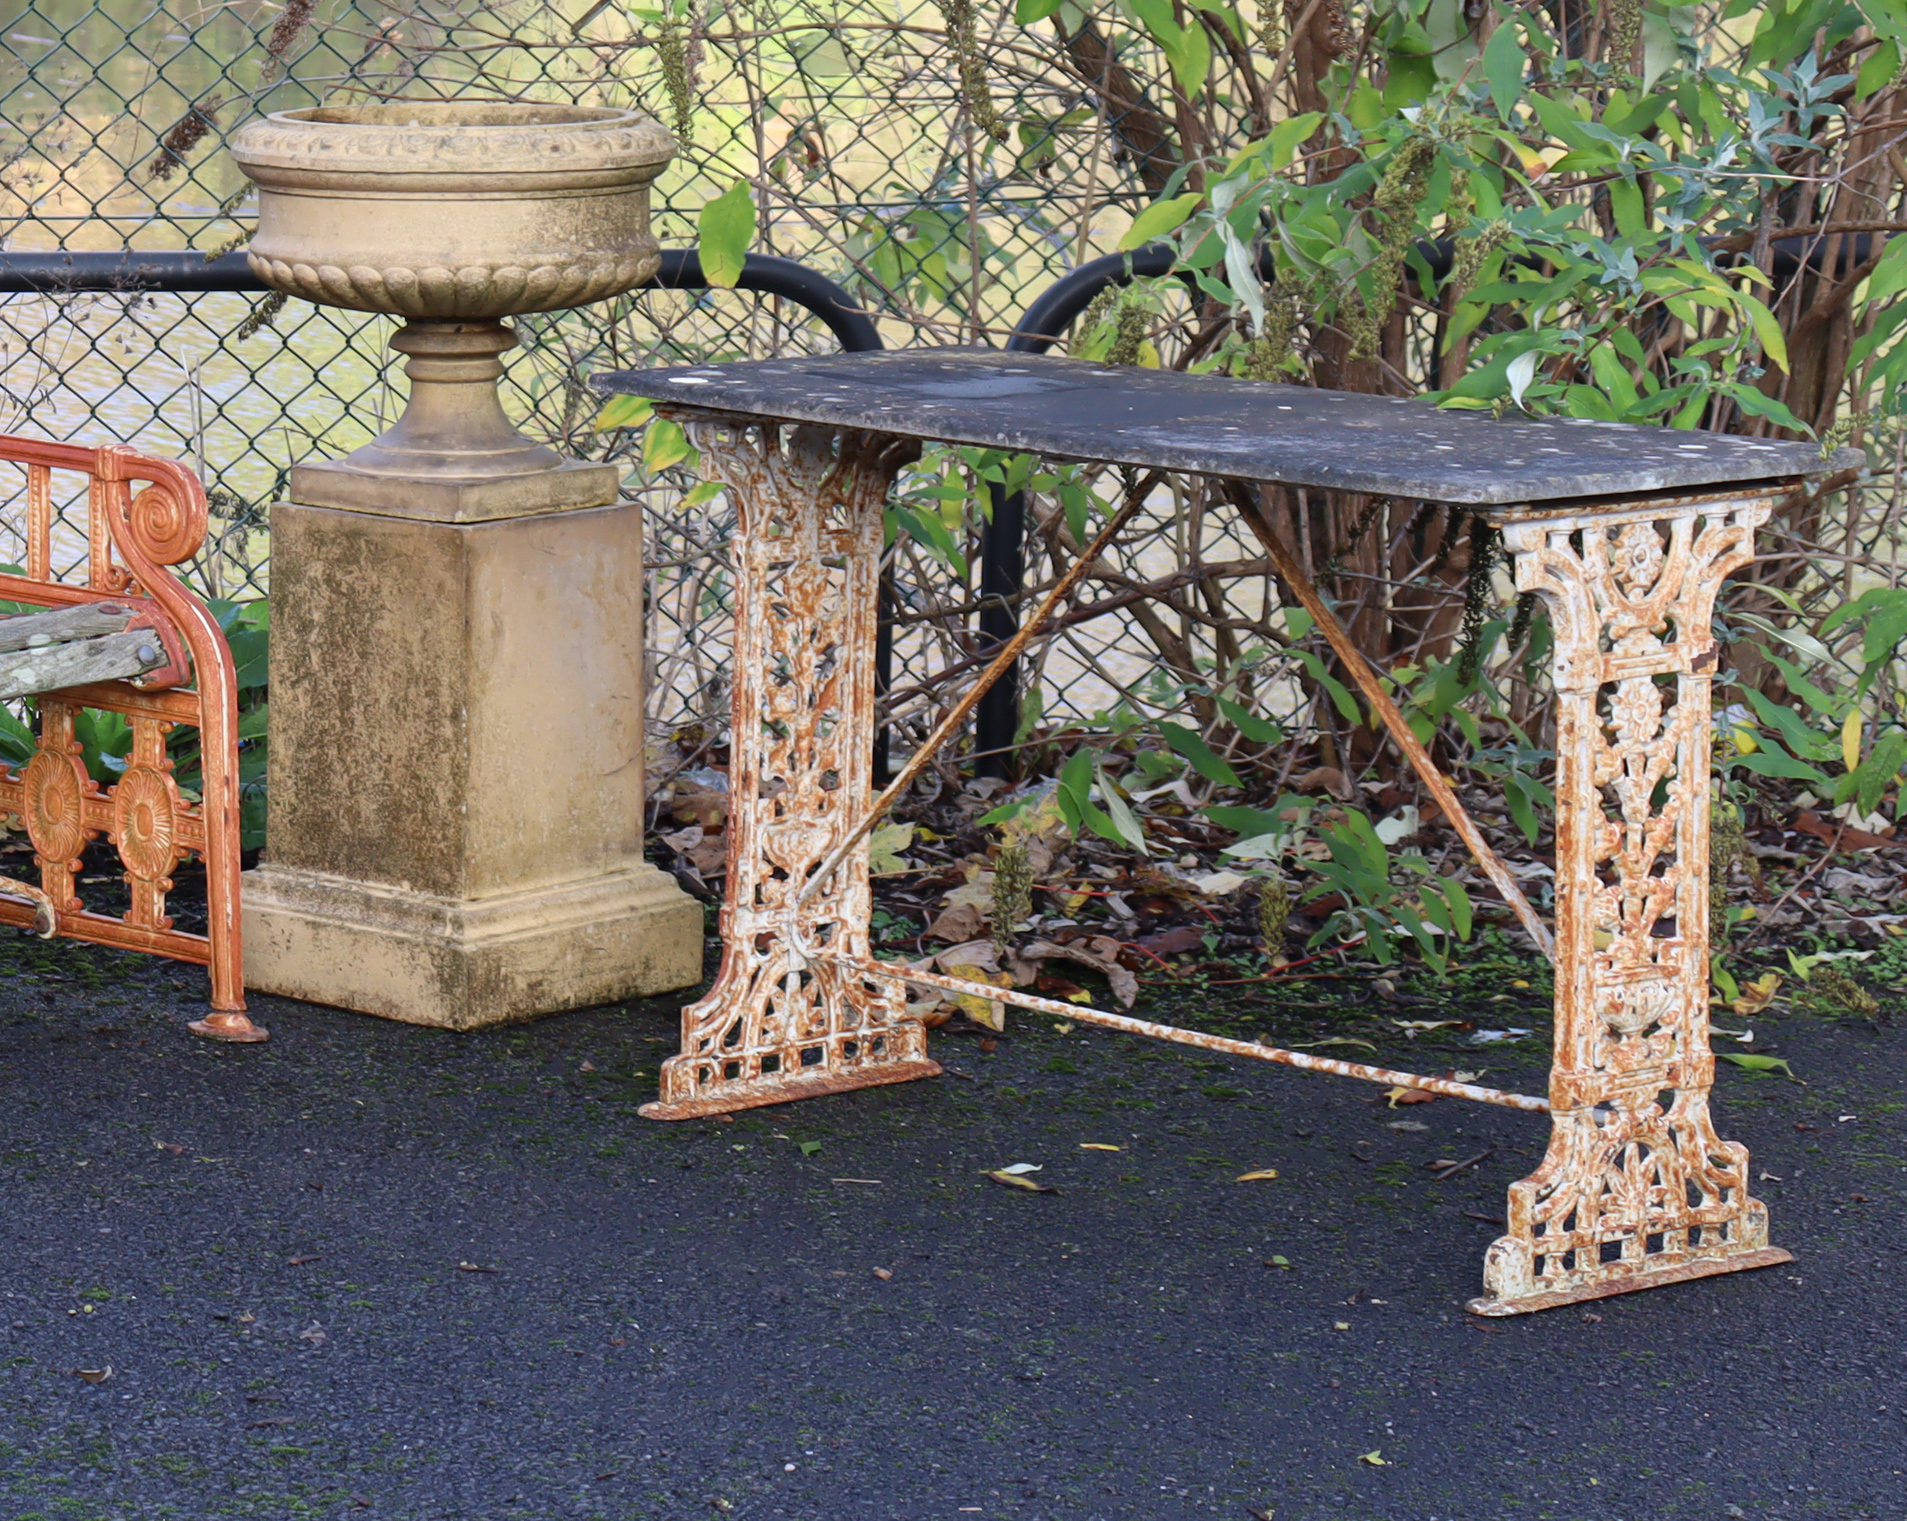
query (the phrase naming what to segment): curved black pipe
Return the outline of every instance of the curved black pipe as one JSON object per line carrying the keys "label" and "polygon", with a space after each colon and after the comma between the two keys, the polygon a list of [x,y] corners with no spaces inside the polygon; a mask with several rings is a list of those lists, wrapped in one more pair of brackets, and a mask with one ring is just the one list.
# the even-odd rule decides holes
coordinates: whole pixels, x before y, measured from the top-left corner
{"label": "curved black pipe", "polygon": [[[252,272],[242,249],[210,259],[193,250],[144,252],[128,249],[102,252],[0,252],[0,294],[63,294],[110,291],[156,291],[169,293],[266,292],[271,288]],[[754,293],[778,296],[802,306],[819,318],[848,352],[882,349],[883,345],[873,321],[838,284],[794,261],[773,255],[748,254],[736,288]],[[666,289],[706,289],[697,251],[664,248],[658,273],[649,285]]]}
{"label": "curved black pipe", "polygon": [[267,292],[270,288],[253,273],[242,250],[211,259],[192,250],[143,252],[125,249],[105,252],[0,252],[0,294],[64,294],[84,292],[152,290],[185,293],[228,292]]}
{"label": "curved black pipe", "polygon": [[1156,278],[1169,272],[1177,255],[1174,246],[1157,242],[1126,253],[1117,253],[1086,261],[1051,285],[1026,308],[1005,346],[1008,351],[1041,353],[1051,346],[1105,288],[1137,278]]}
{"label": "curved black pipe", "polygon": [[[795,261],[777,256],[751,253],[745,256],[744,267],[736,288],[762,294],[779,296],[799,304],[821,319],[847,352],[876,351],[884,347],[874,322],[842,287],[819,273]],[[667,289],[699,289],[707,287],[697,250],[663,249],[660,270],[650,285]]]}

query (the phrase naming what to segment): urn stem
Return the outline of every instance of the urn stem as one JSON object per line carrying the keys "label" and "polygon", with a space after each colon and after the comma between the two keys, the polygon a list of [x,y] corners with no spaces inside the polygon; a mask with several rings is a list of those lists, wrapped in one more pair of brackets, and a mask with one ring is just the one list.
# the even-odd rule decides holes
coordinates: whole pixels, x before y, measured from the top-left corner
{"label": "urn stem", "polygon": [[559,467],[563,459],[556,451],[527,439],[510,424],[502,409],[496,387],[504,369],[499,356],[518,343],[514,330],[500,321],[413,321],[408,321],[390,340],[390,347],[411,357],[405,369],[412,385],[406,411],[391,428],[347,457],[344,466],[363,473],[418,478],[473,480],[527,475]]}

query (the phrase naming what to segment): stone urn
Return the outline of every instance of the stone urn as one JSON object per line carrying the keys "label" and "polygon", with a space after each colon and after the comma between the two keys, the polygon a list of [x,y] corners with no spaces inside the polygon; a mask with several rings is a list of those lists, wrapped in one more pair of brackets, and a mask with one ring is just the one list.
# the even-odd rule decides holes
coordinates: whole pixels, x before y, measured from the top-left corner
{"label": "stone urn", "polygon": [[409,356],[410,402],[396,425],[343,459],[297,465],[272,513],[271,733],[265,855],[242,882],[246,981],[254,989],[413,1022],[467,1029],[660,992],[696,982],[702,966],[702,908],[645,857],[642,507],[621,497],[621,466],[568,460],[518,434],[499,407],[500,357],[516,340],[503,318],[602,300],[646,282],[660,263],[649,220],[649,189],[675,148],[668,132],[635,111],[441,100],[277,112],[241,129],[232,152],[260,191],[251,267],[273,288],[313,302],[404,318],[391,346]]}
{"label": "stone urn", "polygon": [[[523,437],[505,418],[495,391],[503,353],[517,342],[504,317],[580,306],[625,292],[652,278],[660,261],[649,218],[649,187],[675,153],[672,135],[639,111],[589,107],[459,101],[397,102],[286,110],[247,124],[233,139],[232,156],[259,188],[258,230],[248,249],[252,270],[273,289],[320,304],[403,317],[390,345],[410,357],[411,398],[403,416],[384,434],[322,471],[421,482],[500,482],[563,469],[562,456]],[[477,492],[520,510],[524,492]],[[347,483],[333,480],[326,495],[356,506]]]}

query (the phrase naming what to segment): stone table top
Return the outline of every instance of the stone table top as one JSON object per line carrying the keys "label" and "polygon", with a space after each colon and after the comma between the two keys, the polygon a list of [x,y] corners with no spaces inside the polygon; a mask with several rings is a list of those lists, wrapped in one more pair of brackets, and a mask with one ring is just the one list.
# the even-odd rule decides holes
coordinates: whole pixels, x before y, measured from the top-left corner
{"label": "stone table top", "polygon": [[1753,439],[1661,427],[1439,409],[1418,401],[974,348],[949,348],[831,355],[597,374],[591,383],[602,392],[648,397],[677,407],[848,427],[942,442],[996,447],[1042,455],[1459,504],[1502,505],[1779,481],[1860,463],[1859,451],[1843,450],[1826,462],[1812,443]]}

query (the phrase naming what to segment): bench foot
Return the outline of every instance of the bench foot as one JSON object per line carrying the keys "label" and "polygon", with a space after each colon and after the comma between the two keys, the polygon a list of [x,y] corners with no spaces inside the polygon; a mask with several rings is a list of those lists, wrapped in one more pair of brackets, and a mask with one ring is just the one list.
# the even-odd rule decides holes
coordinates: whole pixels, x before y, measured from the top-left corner
{"label": "bench foot", "polygon": [[[941,1075],[940,1064],[922,1056],[917,1058],[872,1063],[864,1068],[754,1078],[747,1082],[724,1085],[713,1077],[703,1096],[653,1102],[639,1107],[641,1117],[657,1120],[685,1120],[796,1101]],[[692,1070],[688,1081],[693,1084],[695,1075]]]}
{"label": "bench foot", "polygon": [[243,1011],[224,1011],[211,1013],[206,1019],[189,1022],[188,1028],[194,1033],[206,1038],[232,1043],[261,1043],[269,1040],[269,1031],[253,1024]]}

